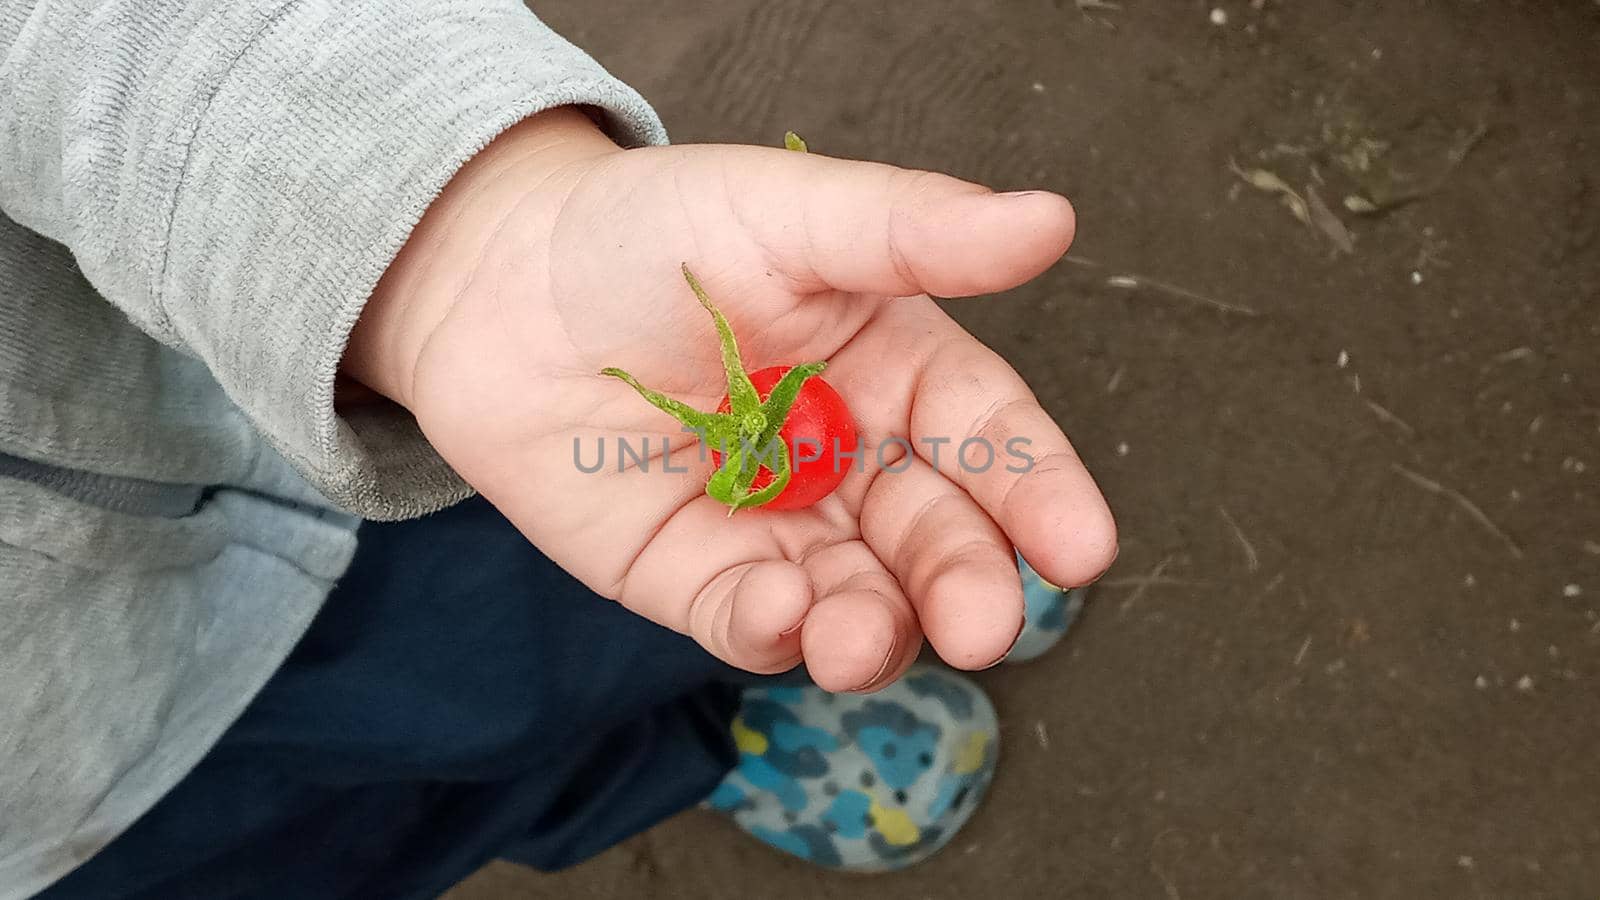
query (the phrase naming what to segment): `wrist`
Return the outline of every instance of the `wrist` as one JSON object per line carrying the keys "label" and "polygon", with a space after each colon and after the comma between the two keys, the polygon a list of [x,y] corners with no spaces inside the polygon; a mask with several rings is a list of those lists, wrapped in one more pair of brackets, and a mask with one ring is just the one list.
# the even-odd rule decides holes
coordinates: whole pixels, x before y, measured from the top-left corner
{"label": "wrist", "polygon": [[416,363],[433,331],[472,285],[494,242],[514,238],[532,253],[553,224],[555,210],[586,164],[620,150],[585,111],[570,106],[537,113],[508,129],[464,164],[430,205],[408,239],[380,279],[350,334],[340,373],[409,408],[411,404]]}

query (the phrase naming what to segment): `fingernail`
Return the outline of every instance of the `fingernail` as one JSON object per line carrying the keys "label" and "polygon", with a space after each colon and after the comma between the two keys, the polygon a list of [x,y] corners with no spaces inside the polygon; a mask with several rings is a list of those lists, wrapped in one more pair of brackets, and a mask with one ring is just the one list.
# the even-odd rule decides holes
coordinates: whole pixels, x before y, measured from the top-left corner
{"label": "fingernail", "polygon": [[992,662],[975,671],[984,671],[994,667],[1005,661],[1010,654],[1019,642],[1027,628],[1027,620],[1024,618],[1018,629],[1016,634],[1011,642],[1005,652]]}
{"label": "fingernail", "polygon": [[1027,198],[1043,196],[1047,196],[1050,192],[1039,190],[1027,190],[1023,191],[1015,191],[1005,192],[995,195],[1004,198]]}
{"label": "fingernail", "polygon": [[783,630],[778,633],[778,638],[785,638],[799,632],[804,624],[804,617],[788,628]]}
{"label": "fingernail", "polygon": [[1112,560],[1102,571],[1091,579],[1081,584],[1072,586],[1073,589],[1087,587],[1092,585],[1104,577],[1114,566],[1120,553],[1120,544],[1114,548]]}
{"label": "fingernail", "polygon": [[878,671],[869,679],[860,685],[850,689],[847,693],[857,693],[864,692],[876,686],[897,660],[900,641],[897,636]]}

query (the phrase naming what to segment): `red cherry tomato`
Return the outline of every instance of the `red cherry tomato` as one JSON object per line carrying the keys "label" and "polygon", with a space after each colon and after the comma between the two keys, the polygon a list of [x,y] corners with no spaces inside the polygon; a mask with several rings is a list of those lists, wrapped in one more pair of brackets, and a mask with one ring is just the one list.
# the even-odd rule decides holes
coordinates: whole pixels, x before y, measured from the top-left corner
{"label": "red cherry tomato", "polygon": [[[759,508],[771,510],[794,510],[809,507],[833,492],[857,463],[853,457],[840,458],[838,453],[853,453],[858,447],[857,428],[842,397],[818,375],[805,380],[779,434],[790,455],[792,473],[789,483],[777,497]],[[773,366],[751,373],[749,377],[763,401],[791,366]],[[771,483],[772,473],[764,465],[756,476],[751,489],[759,489]],[[730,399],[725,395],[716,411],[726,414],[730,409]],[[720,467],[723,456],[713,448],[712,455],[714,465]]]}

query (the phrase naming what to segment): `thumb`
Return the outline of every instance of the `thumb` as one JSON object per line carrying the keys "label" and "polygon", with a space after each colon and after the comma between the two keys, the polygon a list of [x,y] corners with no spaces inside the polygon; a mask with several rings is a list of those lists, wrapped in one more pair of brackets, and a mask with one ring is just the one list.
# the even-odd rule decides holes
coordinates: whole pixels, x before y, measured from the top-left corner
{"label": "thumb", "polygon": [[946,297],[970,296],[1010,289],[1034,278],[1062,257],[1076,230],[1074,211],[1066,198],[1044,191],[1001,193],[942,174],[786,151],[751,148],[743,166],[731,167],[729,199],[737,215],[778,266],[805,292],[832,290],[900,296],[922,293]]}

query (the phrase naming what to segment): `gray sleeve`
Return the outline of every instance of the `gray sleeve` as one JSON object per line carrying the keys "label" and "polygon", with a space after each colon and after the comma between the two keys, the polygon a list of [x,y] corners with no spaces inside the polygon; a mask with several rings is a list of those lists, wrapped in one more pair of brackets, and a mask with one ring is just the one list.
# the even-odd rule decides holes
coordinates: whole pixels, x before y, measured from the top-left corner
{"label": "gray sleeve", "polygon": [[0,210],[24,225],[68,246],[91,283],[145,332],[202,360],[266,438],[330,499],[367,518],[400,518],[439,508],[467,493],[401,408],[384,403],[341,417],[333,407],[334,375],[351,329],[372,289],[432,199],[460,166],[506,127],[542,109],[580,103],[604,110],[611,135],[625,146],[666,142],[660,123],[643,99],[538,21],[518,0],[272,0],[0,0]]}

